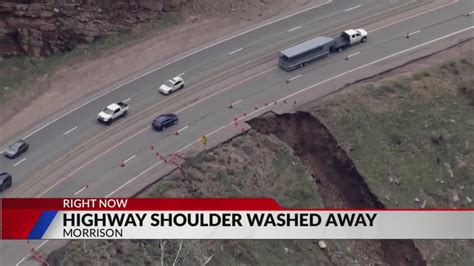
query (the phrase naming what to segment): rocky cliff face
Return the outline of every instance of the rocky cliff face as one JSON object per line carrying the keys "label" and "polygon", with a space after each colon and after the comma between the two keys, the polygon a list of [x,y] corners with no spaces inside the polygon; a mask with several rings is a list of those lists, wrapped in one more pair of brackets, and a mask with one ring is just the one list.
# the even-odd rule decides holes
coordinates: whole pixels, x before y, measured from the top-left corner
{"label": "rocky cliff face", "polygon": [[70,51],[80,43],[90,43],[99,38],[121,30],[129,29],[136,24],[159,19],[161,13],[177,8],[188,0],[63,0],[25,0],[21,1],[0,1],[0,55],[5,56],[18,54],[39,55],[47,56],[56,53]]}

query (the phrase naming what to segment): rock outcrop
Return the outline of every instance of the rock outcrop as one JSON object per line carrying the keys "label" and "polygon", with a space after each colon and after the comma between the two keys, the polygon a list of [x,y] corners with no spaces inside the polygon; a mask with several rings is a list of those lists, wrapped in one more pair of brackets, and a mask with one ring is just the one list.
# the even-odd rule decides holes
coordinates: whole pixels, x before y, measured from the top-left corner
{"label": "rock outcrop", "polygon": [[71,50],[81,43],[90,43],[100,38],[122,30],[127,30],[140,23],[158,20],[162,13],[177,8],[187,0],[90,0],[25,0],[21,1],[0,1],[0,56],[6,56],[20,54],[25,54],[39,56],[46,56],[60,52],[66,52]]}

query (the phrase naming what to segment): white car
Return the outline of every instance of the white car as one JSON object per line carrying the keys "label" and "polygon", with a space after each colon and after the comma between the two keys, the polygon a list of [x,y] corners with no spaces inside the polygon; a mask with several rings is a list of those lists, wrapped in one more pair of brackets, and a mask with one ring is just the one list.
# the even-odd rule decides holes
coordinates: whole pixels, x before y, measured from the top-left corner
{"label": "white car", "polygon": [[120,102],[116,103],[113,103],[106,107],[98,114],[97,119],[102,122],[109,124],[110,124],[116,119],[123,116],[127,115],[128,109],[129,111],[129,107],[126,103]]}
{"label": "white car", "polygon": [[184,82],[182,78],[178,76],[169,80],[163,84],[159,87],[159,92],[165,95],[167,95],[175,91],[184,87]]}

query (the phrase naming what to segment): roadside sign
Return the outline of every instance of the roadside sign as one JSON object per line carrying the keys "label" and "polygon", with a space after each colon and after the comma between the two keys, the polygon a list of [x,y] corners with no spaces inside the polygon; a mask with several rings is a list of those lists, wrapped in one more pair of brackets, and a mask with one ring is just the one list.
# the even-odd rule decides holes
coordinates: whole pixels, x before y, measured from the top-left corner
{"label": "roadside sign", "polygon": [[206,146],[208,141],[207,136],[203,135],[201,138],[201,142],[204,146],[205,148]]}

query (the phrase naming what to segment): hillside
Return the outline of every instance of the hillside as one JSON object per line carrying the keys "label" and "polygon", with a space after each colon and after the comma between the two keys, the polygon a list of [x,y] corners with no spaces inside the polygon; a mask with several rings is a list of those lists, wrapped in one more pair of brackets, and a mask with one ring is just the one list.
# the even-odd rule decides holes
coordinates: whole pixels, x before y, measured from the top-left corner
{"label": "hillside", "polygon": [[258,8],[272,1],[246,0],[218,1],[214,0],[143,0],[121,1],[97,1],[93,0],[81,1],[68,0],[62,1],[44,0],[26,0],[22,1],[0,1],[0,56],[8,56],[22,54],[47,56],[70,51],[82,44],[88,44],[111,35],[130,31],[143,24],[155,25],[164,20],[176,21],[180,19],[182,12],[196,15],[208,13],[216,14],[225,13],[237,13],[246,14],[247,9]]}
{"label": "hillside", "polygon": [[[175,171],[142,192],[138,197],[274,197],[283,207],[392,208],[454,208],[473,207],[472,196],[474,192],[474,121],[472,115],[474,106],[473,49],[460,56],[458,46],[361,82],[351,85],[340,92],[303,106],[297,113],[278,115],[268,113],[249,122],[253,129],[193,158],[188,158],[182,171]],[[469,265],[474,255],[474,241],[410,241],[326,241],[327,248],[320,248],[318,241],[205,241],[143,240],[139,241],[72,241],[65,248],[50,255],[49,260],[52,265],[75,263],[82,265],[147,265],[151,264],[208,265],[316,265],[320,264],[347,265]],[[471,41],[461,45],[465,48],[471,45]]]}

